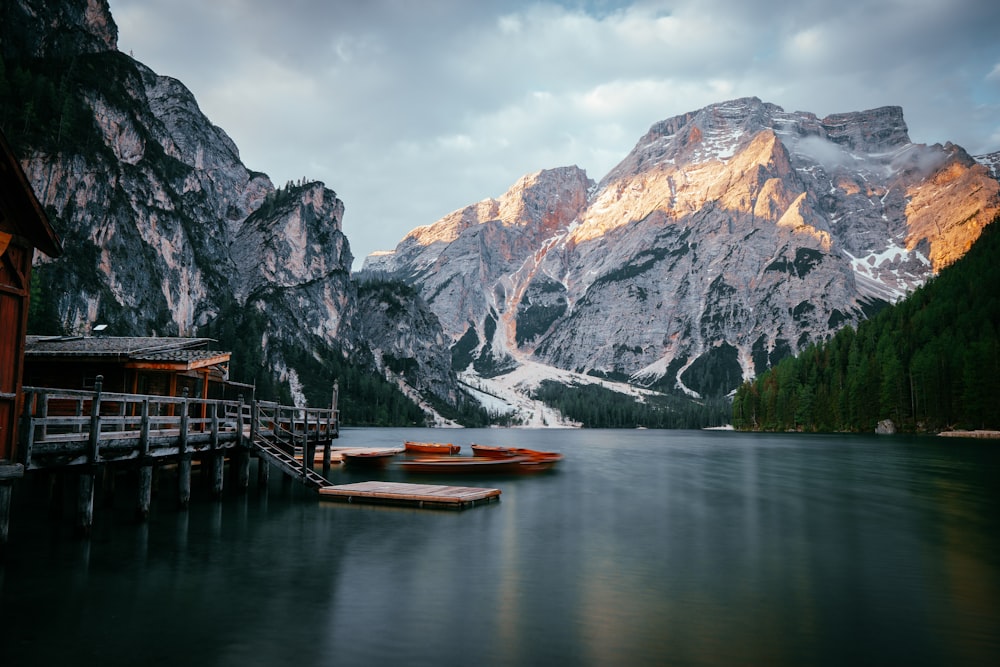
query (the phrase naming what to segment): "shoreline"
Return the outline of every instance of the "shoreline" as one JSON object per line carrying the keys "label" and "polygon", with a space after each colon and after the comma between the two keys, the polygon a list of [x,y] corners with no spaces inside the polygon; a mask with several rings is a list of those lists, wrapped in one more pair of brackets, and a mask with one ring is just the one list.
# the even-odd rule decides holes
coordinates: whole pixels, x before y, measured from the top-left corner
{"label": "shoreline", "polygon": [[945,431],[938,433],[938,436],[943,437],[970,438],[985,439],[1000,439],[1000,431],[994,430],[954,430],[950,431]]}

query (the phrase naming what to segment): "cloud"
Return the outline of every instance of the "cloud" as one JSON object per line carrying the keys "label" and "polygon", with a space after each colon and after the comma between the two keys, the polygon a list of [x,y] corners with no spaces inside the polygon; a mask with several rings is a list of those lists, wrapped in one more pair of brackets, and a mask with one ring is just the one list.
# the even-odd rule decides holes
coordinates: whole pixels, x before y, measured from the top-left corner
{"label": "cloud", "polygon": [[305,176],[323,180],[346,201],[344,227],[356,255],[394,246],[409,230],[483,198],[500,195],[525,172],[577,163],[599,181],[656,121],[731,98],[752,95],[787,108],[824,114],[902,105],[913,141],[929,143],[953,141],[977,152],[995,142],[1000,95],[1000,44],[993,33],[1000,22],[1000,4],[992,0],[847,0],[835,6],[824,0],[638,0],[634,2],[599,0],[423,0],[419,3],[396,0],[225,0],[110,0],[122,48],[159,73],[176,77],[191,88],[206,114],[234,138],[248,167],[269,173],[278,184]]}

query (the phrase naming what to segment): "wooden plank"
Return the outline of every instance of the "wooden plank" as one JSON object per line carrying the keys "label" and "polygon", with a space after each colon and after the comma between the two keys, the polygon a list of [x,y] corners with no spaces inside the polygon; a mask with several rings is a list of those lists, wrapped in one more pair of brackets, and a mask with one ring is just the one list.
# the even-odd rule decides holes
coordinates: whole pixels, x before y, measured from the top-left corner
{"label": "wooden plank", "polygon": [[476,487],[462,487],[395,482],[369,481],[320,488],[318,492],[321,498],[343,502],[377,503],[384,502],[420,507],[445,507],[458,509],[484,502],[498,500],[501,493],[499,489]]}

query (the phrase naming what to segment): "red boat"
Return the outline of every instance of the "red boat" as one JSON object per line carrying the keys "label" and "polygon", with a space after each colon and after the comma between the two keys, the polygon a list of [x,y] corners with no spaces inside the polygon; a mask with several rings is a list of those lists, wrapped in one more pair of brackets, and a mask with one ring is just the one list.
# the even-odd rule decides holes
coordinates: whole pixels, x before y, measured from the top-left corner
{"label": "red boat", "polygon": [[469,457],[444,456],[440,457],[426,457],[399,461],[394,465],[410,473],[455,474],[502,474],[526,472],[521,465],[531,462],[525,457],[494,458],[482,457]]}
{"label": "red boat", "polygon": [[385,467],[389,461],[400,451],[396,449],[388,450],[346,450],[341,453],[342,460],[346,466],[359,467]]}
{"label": "red boat", "polygon": [[562,460],[563,454],[556,452],[548,452],[528,449],[472,444],[471,447],[475,456],[502,460],[513,457],[522,457],[537,465],[547,464],[546,470]]}
{"label": "red boat", "polygon": [[404,447],[405,451],[409,452],[431,454],[445,454],[452,455],[457,454],[460,450],[460,446],[449,443],[436,443],[424,442],[404,441]]}

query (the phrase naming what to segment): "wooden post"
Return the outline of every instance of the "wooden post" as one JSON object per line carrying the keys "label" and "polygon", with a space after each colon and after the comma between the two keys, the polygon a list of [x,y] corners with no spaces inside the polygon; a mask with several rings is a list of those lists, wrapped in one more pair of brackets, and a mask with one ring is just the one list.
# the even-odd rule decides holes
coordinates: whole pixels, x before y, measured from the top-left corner
{"label": "wooden post", "polygon": [[40,429],[40,437],[44,440],[47,435],[47,423],[46,419],[48,416],[48,392],[42,392],[39,398],[38,416],[43,420]]}
{"label": "wooden post", "polygon": [[101,396],[102,392],[103,376],[99,375],[95,378],[94,396],[92,400],[90,428],[87,453],[88,463],[95,465],[98,461],[99,445],[101,426]]}
{"label": "wooden post", "polygon": [[270,464],[262,457],[258,456],[257,484],[259,489],[267,489],[269,482],[269,478]]}
{"label": "wooden post", "polygon": [[137,506],[136,517],[139,522],[144,522],[148,520],[151,502],[152,490],[153,467],[149,455],[150,415],[150,401],[148,397],[142,400],[141,409],[140,436],[138,458],[140,462]]}
{"label": "wooden post", "polygon": [[209,409],[211,414],[211,441],[213,482],[212,491],[213,498],[217,499],[221,499],[223,491],[224,479],[224,453],[219,447],[219,425],[218,404],[214,403],[210,405],[203,404],[202,410]]}
{"label": "wooden post", "polygon": [[110,464],[101,466],[100,471],[102,502],[103,508],[112,508],[114,505],[114,496],[116,484],[116,479],[115,470]]}
{"label": "wooden post", "polygon": [[[75,401],[75,417],[83,417],[83,400],[84,399],[80,398]],[[77,423],[73,429],[75,433],[80,433],[82,430],[82,424]]]}
{"label": "wooden post", "polygon": [[11,503],[13,485],[11,481],[4,480],[0,482],[0,546],[7,544],[9,537],[9,527]]}
{"label": "wooden post", "polygon": [[13,486],[14,480],[19,479],[23,476],[24,466],[17,464],[8,465],[4,464],[0,466],[0,546],[7,544],[9,537],[9,526],[12,500]]}
{"label": "wooden post", "polygon": [[238,493],[246,493],[249,486],[250,464],[250,447],[244,435],[244,401],[241,395],[239,400],[237,418],[237,443],[234,464],[236,476],[236,485]]}
{"label": "wooden post", "polygon": [[[323,473],[326,477],[330,471],[331,465],[331,435],[329,429],[329,418],[327,414],[325,419],[326,423],[326,429],[323,436],[323,446],[324,450],[323,457]],[[323,419],[324,421],[324,416],[318,413],[317,416],[317,429]]]}
{"label": "wooden post", "polygon": [[20,437],[21,449],[19,453],[19,458],[25,469],[30,468],[31,464],[32,449],[34,444],[35,430],[33,412],[34,399],[37,395],[33,394],[30,400],[26,395],[22,416]]}
{"label": "wooden post", "polygon": [[180,430],[178,442],[179,455],[178,478],[179,508],[186,510],[189,506],[191,494],[191,454],[187,452],[189,418],[188,409],[188,390],[185,386],[181,403]]}
{"label": "wooden post", "polygon": [[92,466],[87,466],[85,470],[79,474],[75,533],[76,537],[85,538],[90,536],[93,522],[94,494],[94,472]]}
{"label": "wooden post", "polygon": [[[308,412],[302,409],[302,435],[301,444],[303,455],[303,474],[307,475],[309,470],[313,468],[313,458],[311,458],[310,443],[308,435]],[[294,427],[293,429],[293,444],[294,442]],[[294,425],[294,411],[292,415]]]}
{"label": "wooden post", "polygon": [[340,427],[338,414],[339,392],[339,381],[335,381],[334,383],[331,408],[331,417],[333,424],[333,432],[328,436],[331,438],[339,438],[339,427]]}
{"label": "wooden post", "polygon": [[152,487],[153,469],[152,465],[142,465],[139,469],[139,478],[138,501],[136,515],[136,519],[140,522],[144,522],[148,520],[150,511],[152,491]]}
{"label": "wooden post", "polygon": [[[254,447],[256,442],[259,437],[261,413],[259,401],[255,399],[251,403],[251,416],[250,433],[251,447]],[[266,460],[262,457],[258,456],[257,484],[259,489],[266,489],[269,481],[269,473],[270,467]]]}

